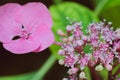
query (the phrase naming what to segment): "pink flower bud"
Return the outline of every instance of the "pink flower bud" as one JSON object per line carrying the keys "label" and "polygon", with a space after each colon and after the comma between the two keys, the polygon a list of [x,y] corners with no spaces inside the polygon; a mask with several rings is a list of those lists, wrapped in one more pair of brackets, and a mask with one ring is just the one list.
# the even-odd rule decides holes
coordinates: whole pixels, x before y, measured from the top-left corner
{"label": "pink flower bud", "polygon": [[112,69],[112,65],[108,64],[105,64],[106,69],[109,71],[113,70]]}
{"label": "pink flower bud", "polygon": [[61,40],[64,42],[68,42],[69,41],[68,38],[62,38]]}
{"label": "pink flower bud", "polygon": [[77,73],[78,69],[79,68],[72,68],[70,69],[69,69],[67,73],[71,75]]}
{"label": "pink flower bud", "polygon": [[84,44],[83,40],[77,40],[76,43],[78,46],[82,46]]}
{"label": "pink flower bud", "polygon": [[68,31],[74,30],[73,29],[73,27],[69,25],[66,27],[67,32]]}
{"label": "pink flower bud", "polygon": [[73,35],[72,37],[71,35],[69,38],[68,36],[68,41],[72,42],[74,39]]}
{"label": "pink flower bud", "polygon": [[83,35],[82,34],[82,39],[86,41],[88,38],[87,36]]}
{"label": "pink flower bud", "polygon": [[62,36],[66,36],[66,35],[63,31],[59,29],[57,32],[58,35]]}
{"label": "pink flower bud", "polygon": [[116,31],[116,38],[120,39],[120,29],[119,27]]}
{"label": "pink flower bud", "polygon": [[66,52],[62,49],[61,48],[58,52],[59,55],[64,55],[65,53]]}

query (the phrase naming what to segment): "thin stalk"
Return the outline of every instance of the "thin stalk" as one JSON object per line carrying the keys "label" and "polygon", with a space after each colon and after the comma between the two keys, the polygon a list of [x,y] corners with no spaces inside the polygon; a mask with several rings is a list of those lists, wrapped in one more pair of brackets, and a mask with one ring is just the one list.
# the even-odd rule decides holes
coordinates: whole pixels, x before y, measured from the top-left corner
{"label": "thin stalk", "polygon": [[90,68],[93,80],[101,80],[100,76],[99,76],[95,70],[95,68],[90,66],[88,67]]}
{"label": "thin stalk", "polygon": [[54,42],[55,45],[60,46],[64,43],[61,42]]}
{"label": "thin stalk", "polygon": [[34,77],[30,80],[41,80],[52,66],[55,62],[56,61],[56,57],[55,56],[51,54],[51,55],[48,59],[38,71],[35,75],[36,76],[32,76]]}
{"label": "thin stalk", "polygon": [[94,12],[96,16],[99,16],[102,11],[104,8],[106,4],[109,0],[104,0],[100,1],[100,2],[95,9]]}
{"label": "thin stalk", "polygon": [[114,78],[112,74],[112,71],[109,71],[108,79],[110,80],[114,80]]}

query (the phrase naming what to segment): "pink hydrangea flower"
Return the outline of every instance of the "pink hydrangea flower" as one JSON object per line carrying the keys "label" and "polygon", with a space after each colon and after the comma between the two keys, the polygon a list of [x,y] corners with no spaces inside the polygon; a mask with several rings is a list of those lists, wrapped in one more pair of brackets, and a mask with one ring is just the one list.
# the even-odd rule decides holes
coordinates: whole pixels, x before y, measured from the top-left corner
{"label": "pink hydrangea flower", "polygon": [[31,52],[38,52],[43,50],[50,46],[54,41],[54,37],[51,29],[52,23],[52,19],[50,14],[48,10],[45,5],[39,2],[31,2],[24,5],[20,5],[16,3],[9,3],[2,6],[0,6],[0,42],[4,43],[3,44],[3,47],[9,51],[13,53],[20,54]]}

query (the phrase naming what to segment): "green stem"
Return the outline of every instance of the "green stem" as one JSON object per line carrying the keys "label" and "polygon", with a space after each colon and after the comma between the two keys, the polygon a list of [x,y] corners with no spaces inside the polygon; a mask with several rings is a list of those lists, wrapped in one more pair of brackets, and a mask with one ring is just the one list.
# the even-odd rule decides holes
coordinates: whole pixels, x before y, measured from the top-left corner
{"label": "green stem", "polygon": [[55,62],[56,61],[56,57],[52,54],[51,55],[41,68],[40,68],[33,78],[30,80],[41,80],[48,71],[52,66]]}
{"label": "green stem", "polygon": [[85,71],[87,79],[88,80],[92,80],[91,76],[90,69],[89,67],[85,67],[84,71]]}
{"label": "green stem", "polygon": [[104,0],[100,1],[100,2],[97,6],[94,11],[96,16],[99,16],[101,12],[104,8],[106,4],[109,0]]}
{"label": "green stem", "polygon": [[63,0],[53,0],[54,3],[57,4],[61,3]]}

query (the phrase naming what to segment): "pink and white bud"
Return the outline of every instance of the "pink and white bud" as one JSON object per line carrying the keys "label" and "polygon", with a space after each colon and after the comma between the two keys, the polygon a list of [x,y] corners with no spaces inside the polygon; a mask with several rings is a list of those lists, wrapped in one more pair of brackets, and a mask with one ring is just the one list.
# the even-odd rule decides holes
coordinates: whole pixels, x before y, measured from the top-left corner
{"label": "pink and white bud", "polygon": [[58,35],[63,36],[67,36],[60,28],[57,32]]}
{"label": "pink and white bud", "polygon": [[68,31],[72,31],[73,29],[73,27],[69,25],[66,27],[67,32]]}
{"label": "pink and white bud", "polygon": [[74,48],[69,46],[68,48],[67,46],[67,50],[70,52],[73,52],[74,50]]}
{"label": "pink and white bud", "polygon": [[69,69],[67,73],[70,75],[75,74],[78,72],[78,68],[72,68],[70,69]]}
{"label": "pink and white bud", "polygon": [[120,28],[119,28],[115,31],[116,33],[116,38],[120,39]]}
{"label": "pink and white bud", "polygon": [[111,67],[113,66],[109,64],[105,64],[106,69],[109,71],[111,71],[113,67]]}
{"label": "pink and white bud", "polygon": [[84,41],[82,40],[77,40],[76,43],[78,46],[82,46],[84,43]]}
{"label": "pink and white bud", "polygon": [[62,38],[61,40],[64,42],[68,42],[69,41],[68,38]]}
{"label": "pink and white bud", "polygon": [[88,37],[84,35],[82,35],[82,38],[84,41],[88,40]]}
{"label": "pink and white bud", "polygon": [[71,36],[69,38],[68,36],[68,41],[71,42],[75,39],[73,38],[75,37]]}
{"label": "pink and white bud", "polygon": [[61,48],[58,52],[59,55],[65,55],[65,51],[62,49]]}

